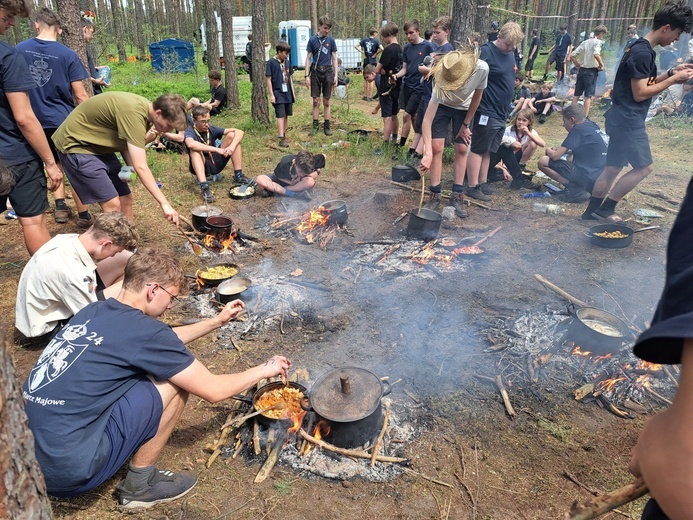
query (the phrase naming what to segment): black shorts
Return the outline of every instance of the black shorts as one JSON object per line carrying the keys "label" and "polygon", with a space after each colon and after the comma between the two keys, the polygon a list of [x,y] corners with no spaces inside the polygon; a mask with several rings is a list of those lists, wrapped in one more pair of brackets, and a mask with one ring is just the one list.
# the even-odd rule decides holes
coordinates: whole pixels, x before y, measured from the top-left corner
{"label": "black shorts", "polygon": [[417,112],[421,100],[422,92],[421,87],[414,89],[406,85],[403,86],[404,100],[404,111],[411,116],[415,116]]}
{"label": "black shorts", "polygon": [[586,190],[591,193],[596,182],[585,175],[578,173],[572,163],[566,160],[560,159],[556,161],[549,159],[548,167],[558,173],[562,177],[571,183],[577,184]]}
{"label": "black shorts", "polygon": [[48,142],[50,149],[56,162],[60,162],[59,161],[57,150],[53,141],[52,136],[58,128],[44,128],[44,133]]}
{"label": "black shorts", "polygon": [[475,115],[470,151],[476,154],[482,155],[488,152],[495,153],[498,149],[501,143],[505,130],[505,121],[500,120],[489,117],[485,125],[480,124],[481,115],[478,111]]}
{"label": "black shorts", "polygon": [[15,180],[15,185],[8,195],[0,196],[0,213],[5,211],[8,198],[11,203],[14,210],[19,217],[34,217],[42,214],[48,209],[47,188],[47,180],[44,171],[44,166],[42,161],[36,159],[20,164],[7,167],[12,173]]}
{"label": "black shorts", "polygon": [[366,66],[370,64],[376,66],[378,62],[377,58],[373,57],[365,57],[362,64],[362,69],[366,67]]}
{"label": "black shorts", "polygon": [[609,122],[609,118],[607,116],[605,127],[606,131],[609,136],[609,142],[606,161],[607,166],[622,168],[630,164],[635,168],[640,168],[648,166],[653,163],[648,136],[644,127],[635,129],[624,129],[622,125],[615,125]]}
{"label": "black shorts", "polygon": [[563,72],[564,70],[564,64],[565,57],[561,58],[557,57],[555,59],[555,70]]}
{"label": "black shorts", "polygon": [[276,118],[282,118],[294,115],[293,114],[293,103],[277,103],[273,105],[275,113]]}
{"label": "black shorts", "polygon": [[578,72],[575,86],[574,95],[587,97],[591,98],[595,96],[597,77],[599,72],[597,68],[589,68],[581,67]]}
{"label": "black shorts", "polygon": [[379,98],[381,109],[381,117],[384,118],[395,116],[399,113],[400,108],[399,101],[399,88],[394,88],[388,96],[382,95]]}
{"label": "black shorts", "polygon": [[535,58],[531,58],[533,59],[528,59],[528,61],[526,62],[524,70],[527,71],[531,71],[532,69],[533,71]]}
{"label": "black shorts", "polygon": [[310,77],[311,81],[311,98],[318,98],[322,96],[325,99],[330,99],[331,97],[334,84],[334,71],[332,67],[317,67],[311,69],[311,73]]}
{"label": "black shorts", "polygon": [[[230,160],[230,155],[229,157],[216,153],[212,153],[212,158],[210,158],[208,153],[204,153],[203,155],[205,163],[205,175],[208,179],[211,176],[216,175],[222,172]],[[195,173],[193,168],[192,161],[189,161],[189,172],[195,176]]]}
{"label": "black shorts", "polygon": [[[431,128],[432,139],[446,139],[448,132],[448,128],[452,122],[452,135],[457,136],[467,114],[467,110],[461,110],[455,109],[439,104]],[[456,143],[461,142],[461,140],[454,139]]]}
{"label": "black shorts", "polygon": [[430,102],[430,98],[424,99],[422,98],[420,102],[417,110],[415,119],[414,124],[414,132],[417,134],[422,134],[422,125],[425,114],[426,111]]}

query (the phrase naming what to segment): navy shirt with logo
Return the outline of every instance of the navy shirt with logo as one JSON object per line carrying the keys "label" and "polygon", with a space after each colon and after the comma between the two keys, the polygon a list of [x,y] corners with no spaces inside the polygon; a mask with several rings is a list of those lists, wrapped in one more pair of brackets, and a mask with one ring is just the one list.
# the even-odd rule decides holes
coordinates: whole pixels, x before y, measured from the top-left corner
{"label": "navy shirt with logo", "polygon": [[337,46],[335,40],[331,36],[319,37],[318,35],[314,35],[309,40],[307,46],[307,52],[312,56],[312,66],[328,67],[333,66],[332,57],[332,53],[337,51]]}
{"label": "navy shirt with logo", "polygon": [[267,61],[266,67],[265,76],[270,77],[273,93],[275,97],[275,104],[287,104],[294,103],[293,93],[291,83],[291,76],[293,73],[293,69],[288,59],[282,63],[274,57]]}
{"label": "navy shirt with logo", "polygon": [[585,176],[594,181],[599,177],[606,164],[607,145],[604,138],[604,134],[596,123],[590,120],[585,120],[584,122],[574,125],[561,145],[573,152],[573,166],[577,172]]}
{"label": "navy shirt with logo", "polygon": [[379,40],[370,37],[362,39],[359,43],[360,48],[362,49],[365,55],[364,61],[364,65],[371,64],[375,65],[378,62],[374,56],[378,50],[380,46]]}
{"label": "navy shirt with logo", "polygon": [[556,40],[556,45],[554,51],[556,57],[563,61],[566,57],[568,48],[572,43],[572,38],[570,34],[561,32],[557,35]]}
{"label": "navy shirt with logo", "polygon": [[421,81],[422,75],[417,68],[423,63],[424,58],[433,52],[433,44],[427,40],[423,40],[417,44],[407,43],[404,47],[402,55],[402,61],[407,64],[407,68],[406,73],[403,79],[403,83],[411,90],[419,90],[422,88]]}

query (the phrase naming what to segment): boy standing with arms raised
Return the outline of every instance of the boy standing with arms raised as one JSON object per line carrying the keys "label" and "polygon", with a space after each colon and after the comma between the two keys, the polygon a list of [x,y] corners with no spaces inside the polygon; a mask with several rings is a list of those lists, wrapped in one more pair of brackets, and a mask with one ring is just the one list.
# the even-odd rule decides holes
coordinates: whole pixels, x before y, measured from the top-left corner
{"label": "boy standing with arms raised", "polygon": [[[654,47],[667,45],[678,40],[682,32],[690,32],[693,25],[693,9],[678,0],[664,6],[655,13],[651,30],[643,37],[638,39],[626,48],[618,68],[611,96],[614,104],[605,114],[606,131],[610,138],[605,168],[597,180],[589,203],[582,216],[582,220],[605,219],[612,221],[621,221],[620,217],[615,213],[616,204],[639,183],[653,171],[653,162],[645,126],[645,120],[652,98],[673,84],[684,83],[693,78],[693,64],[681,64],[658,75]],[[632,168],[615,182],[621,170],[630,163]]]}

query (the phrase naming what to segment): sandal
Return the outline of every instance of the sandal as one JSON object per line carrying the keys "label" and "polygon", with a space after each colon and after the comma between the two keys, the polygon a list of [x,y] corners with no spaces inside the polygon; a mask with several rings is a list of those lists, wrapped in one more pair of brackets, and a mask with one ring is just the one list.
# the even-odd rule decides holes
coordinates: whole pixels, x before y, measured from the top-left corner
{"label": "sandal", "polygon": [[617,223],[621,223],[624,221],[621,217],[614,213],[606,217],[598,214],[597,212],[594,212],[590,215],[602,223],[610,223],[612,224]]}

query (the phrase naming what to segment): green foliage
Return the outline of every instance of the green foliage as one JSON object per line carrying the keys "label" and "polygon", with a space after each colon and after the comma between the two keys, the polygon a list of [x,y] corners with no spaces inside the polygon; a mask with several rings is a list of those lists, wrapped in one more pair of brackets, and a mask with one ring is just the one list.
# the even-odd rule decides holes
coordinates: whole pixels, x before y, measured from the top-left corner
{"label": "green foliage", "polygon": [[291,493],[292,482],[287,479],[281,479],[274,482],[273,485],[280,495],[287,495]]}
{"label": "green foliage", "polygon": [[538,425],[558,440],[563,443],[567,443],[569,439],[571,427],[562,426],[555,423],[546,419],[539,419]]}

